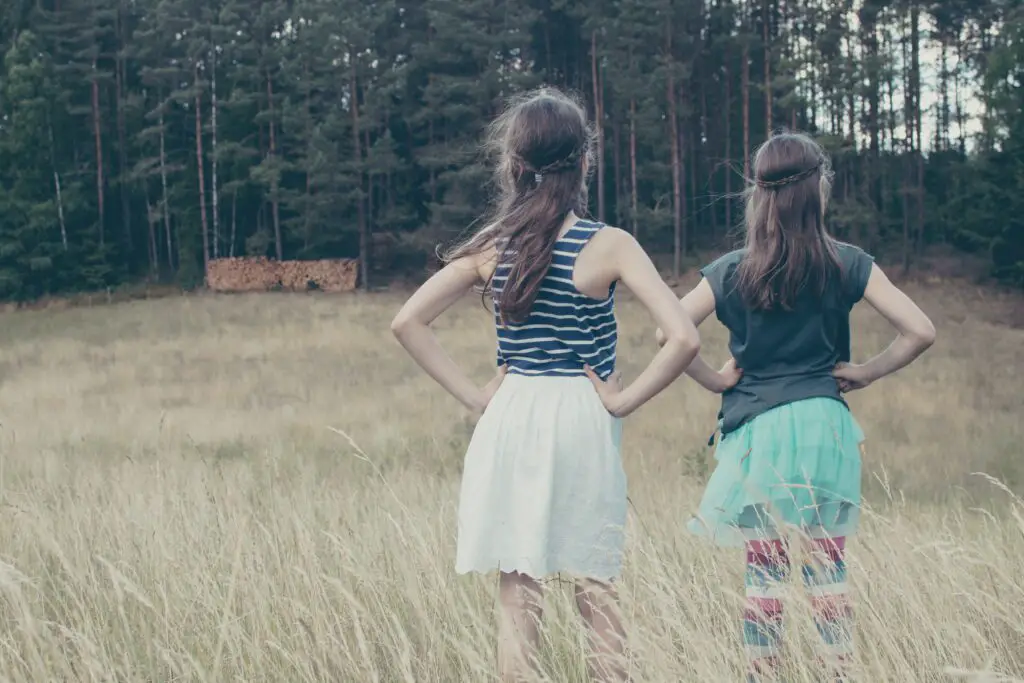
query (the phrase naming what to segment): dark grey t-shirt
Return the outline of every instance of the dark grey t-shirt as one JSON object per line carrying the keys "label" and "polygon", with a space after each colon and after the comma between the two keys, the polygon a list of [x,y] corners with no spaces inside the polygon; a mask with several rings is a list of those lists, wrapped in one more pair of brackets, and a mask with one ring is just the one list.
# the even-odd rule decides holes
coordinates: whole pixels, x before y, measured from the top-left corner
{"label": "dark grey t-shirt", "polygon": [[836,242],[843,275],[828,284],[824,296],[809,292],[801,296],[790,311],[755,311],[747,307],[735,285],[737,267],[744,255],[744,250],[737,250],[724,255],[700,270],[714,292],[717,316],[730,332],[729,349],[743,372],[742,380],[732,389],[723,394],[721,416],[723,434],[734,430],[763,412],[790,402],[815,397],[827,397],[843,401],[832,372],[837,362],[849,362],[851,356],[849,317],[851,309],[863,296],[872,268],[873,258],[856,246]]}

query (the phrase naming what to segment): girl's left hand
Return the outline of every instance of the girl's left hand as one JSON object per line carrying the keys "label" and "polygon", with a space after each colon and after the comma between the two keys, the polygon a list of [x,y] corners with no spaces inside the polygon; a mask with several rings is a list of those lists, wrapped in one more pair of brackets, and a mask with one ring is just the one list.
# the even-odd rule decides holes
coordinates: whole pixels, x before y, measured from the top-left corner
{"label": "girl's left hand", "polygon": [[835,378],[839,387],[841,393],[847,393],[865,388],[872,383],[872,379],[868,375],[863,365],[858,365],[841,362],[836,365],[832,374]]}
{"label": "girl's left hand", "polygon": [[742,369],[738,367],[735,358],[730,357],[719,372],[722,378],[722,382],[721,393],[733,388],[739,382],[742,377],[743,373]]}
{"label": "girl's left hand", "polygon": [[481,400],[480,405],[471,410],[473,420],[478,421],[482,416],[490,402],[500,387],[507,373],[507,366],[503,363],[498,369],[496,374],[481,390]]}
{"label": "girl's left hand", "polygon": [[590,366],[585,366],[584,370],[588,378],[592,381],[602,403],[608,412],[615,417],[622,417],[621,412],[621,402],[620,398],[623,388],[622,376],[620,372],[615,372],[606,380],[602,380],[593,370]]}

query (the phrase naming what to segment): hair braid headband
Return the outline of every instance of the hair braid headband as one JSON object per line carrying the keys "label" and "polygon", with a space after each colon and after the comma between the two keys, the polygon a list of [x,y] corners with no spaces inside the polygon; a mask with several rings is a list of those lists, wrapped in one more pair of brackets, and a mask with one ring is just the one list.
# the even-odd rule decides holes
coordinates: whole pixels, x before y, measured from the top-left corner
{"label": "hair braid headband", "polygon": [[583,148],[578,148],[567,156],[539,168],[534,168],[533,165],[527,162],[521,158],[517,158],[524,171],[533,173],[535,182],[539,184],[545,174],[558,173],[576,167],[582,158],[584,150]]}
{"label": "hair braid headband", "polygon": [[797,173],[777,180],[767,181],[760,178],[755,179],[755,182],[758,187],[765,189],[774,189],[794,183],[804,179],[810,176],[821,168],[821,162],[803,171]]}

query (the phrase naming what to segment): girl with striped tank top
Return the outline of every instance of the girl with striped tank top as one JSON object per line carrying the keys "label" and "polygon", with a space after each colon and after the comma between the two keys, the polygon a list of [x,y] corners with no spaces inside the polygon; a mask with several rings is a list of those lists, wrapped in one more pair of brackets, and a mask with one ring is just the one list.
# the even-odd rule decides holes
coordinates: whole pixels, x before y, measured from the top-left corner
{"label": "girl with striped tank top", "polygon": [[[613,586],[621,571],[627,506],[626,480],[620,456],[620,421],[677,379],[700,350],[695,327],[638,243],[626,232],[583,219],[593,136],[581,106],[560,92],[546,88],[515,101],[493,125],[491,138],[497,153],[496,175],[501,194],[489,226],[450,253],[447,265],[420,288],[398,313],[392,327],[400,342],[423,369],[469,409],[481,415],[465,457],[458,516],[456,572],[499,572],[499,665],[502,681],[519,681],[532,676],[542,607],[540,580],[560,572],[575,578],[577,605],[590,633],[592,675],[603,681],[625,681],[624,634]],[[442,350],[428,325],[474,286],[482,284],[491,291],[497,335],[498,376],[480,390]],[[615,370],[617,331],[613,298],[619,281],[630,289],[665,331],[667,343],[633,383],[624,389]]]}
{"label": "girl with striped tank top", "polygon": [[[859,525],[862,431],[842,397],[906,366],[932,344],[936,333],[929,319],[860,248],[834,240],[825,229],[824,214],[832,176],[824,150],[806,134],[784,133],[771,137],[755,154],[746,210],[746,245],[703,268],[703,279],[681,301],[697,326],[713,313],[728,328],[732,357],[724,374],[713,371],[698,357],[686,372],[705,388],[722,394],[716,466],[689,530],[724,546],[745,546],[747,567],[743,635],[752,681],[777,674],[782,634],[781,582],[790,575],[793,555],[804,556],[800,574],[811,601],[827,673],[841,678],[853,653],[852,610],[846,577],[845,545]],[[863,298],[900,333],[888,349],[863,365],[851,365],[849,314],[854,305]]]}

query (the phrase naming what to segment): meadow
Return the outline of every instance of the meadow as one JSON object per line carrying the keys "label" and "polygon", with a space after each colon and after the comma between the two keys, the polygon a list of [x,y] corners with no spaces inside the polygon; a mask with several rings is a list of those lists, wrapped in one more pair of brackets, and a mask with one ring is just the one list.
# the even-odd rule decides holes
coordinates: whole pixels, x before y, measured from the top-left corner
{"label": "meadow", "polygon": [[[462,455],[472,428],[462,410],[405,356],[387,329],[404,296],[400,292],[359,295],[203,295],[84,308],[8,313],[0,324],[0,681],[229,681],[494,682],[494,579],[454,575],[455,510]],[[1024,681],[1024,424],[1024,331],[1006,323],[1020,311],[1020,300],[962,283],[923,282],[908,287],[938,328],[938,343],[911,368],[849,397],[866,434],[864,527],[849,549],[858,625],[854,681]],[[709,440],[718,401],[684,378],[626,422],[624,452],[631,501],[627,566],[621,589],[635,680],[657,683],[739,681],[744,664],[739,635],[743,558],[738,552],[712,549],[683,530],[713,461]],[[571,608],[569,585],[551,580],[542,664],[548,681],[570,683],[585,681],[583,637]],[[469,297],[436,326],[446,347],[482,384],[493,371],[493,330],[478,298]],[[644,310],[625,296],[620,307],[621,363],[628,381],[655,352],[652,323]],[[809,609],[795,590],[790,608],[787,682],[817,682]],[[854,356],[863,359],[888,345],[893,332],[863,303],[854,313]],[[718,363],[726,358],[725,335],[716,321],[701,327],[705,356]]]}

